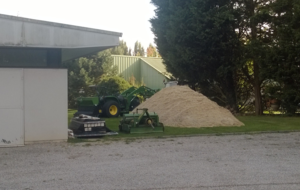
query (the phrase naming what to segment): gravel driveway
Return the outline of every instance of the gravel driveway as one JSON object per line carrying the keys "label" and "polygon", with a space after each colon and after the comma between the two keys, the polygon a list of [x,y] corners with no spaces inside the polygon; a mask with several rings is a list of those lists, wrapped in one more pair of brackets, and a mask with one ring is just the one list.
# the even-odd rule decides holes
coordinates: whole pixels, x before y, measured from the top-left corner
{"label": "gravel driveway", "polygon": [[141,190],[164,189],[218,190],[229,189],[235,190],[248,189],[258,190],[267,189],[277,190],[300,189],[300,133],[282,133],[280,134],[234,135],[222,136],[210,136],[146,139],[140,139],[112,141],[101,140],[96,142],[72,143],[47,143],[28,145],[24,147],[10,148],[0,148],[0,189],[26,189],[39,190],[43,189],[68,190],[85,189],[89,190],[96,189],[137,189]]}

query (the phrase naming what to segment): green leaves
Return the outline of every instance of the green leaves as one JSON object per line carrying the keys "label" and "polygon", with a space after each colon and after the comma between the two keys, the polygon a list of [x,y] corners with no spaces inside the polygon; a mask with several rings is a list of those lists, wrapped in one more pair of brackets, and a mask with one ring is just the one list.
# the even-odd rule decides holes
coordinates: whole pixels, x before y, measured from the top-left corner
{"label": "green leaves", "polygon": [[264,73],[268,78],[277,81],[280,85],[281,98],[283,105],[286,109],[289,114],[294,114],[298,104],[300,103],[300,37],[299,39],[300,33],[300,1],[296,0],[277,0],[270,5],[271,10],[275,13],[272,18],[272,26],[276,35],[274,35],[274,39],[271,44],[272,46],[272,50],[270,54],[267,58],[270,60],[266,66],[270,70],[268,73],[267,69]]}
{"label": "green leaves", "polygon": [[158,57],[159,55],[155,47],[150,43],[148,48],[147,49],[147,57]]}
{"label": "green leaves", "polygon": [[122,40],[120,40],[119,44],[120,45],[115,47],[111,49],[110,50],[111,54],[114,55],[127,55],[131,56],[131,49],[128,48],[126,42]]}
{"label": "green leaves", "polygon": [[103,89],[102,92],[99,92],[103,95],[117,94],[122,92],[131,87],[131,86],[128,81],[127,82],[124,78],[117,76],[106,76],[101,78],[98,84],[99,89]]}
{"label": "green leaves", "polygon": [[232,55],[239,50],[240,43],[236,35],[234,25],[234,16],[232,10],[226,8],[230,1],[218,0],[188,0],[182,1],[152,0],[152,3],[157,7],[156,12],[156,16],[150,20],[152,26],[152,30],[156,37],[155,41],[158,49],[163,59],[168,71],[172,73],[174,77],[195,88],[200,88],[202,93],[217,101],[222,105],[230,105],[230,107],[236,107],[234,91],[234,83],[232,73],[237,60]]}
{"label": "green leaves", "polygon": [[[68,68],[68,91],[69,107],[76,107],[76,98],[83,95],[86,96],[91,96],[95,95],[94,91],[89,88],[89,86],[99,83],[103,77],[113,76],[117,75],[117,67],[113,65],[113,58],[111,57],[110,50],[106,50],[93,55],[92,55],[63,63],[64,67]],[[86,93],[81,95],[80,91]]]}
{"label": "green leaves", "polygon": [[283,103],[291,112],[295,111],[287,107],[300,103],[300,0],[189,0],[181,1],[159,0],[151,0],[157,8],[155,17],[150,20],[158,49],[169,72],[183,83],[188,84],[195,89],[199,89],[204,94],[222,105],[233,107],[238,104],[244,107],[244,102],[251,103],[251,99],[255,98],[255,110],[257,114],[262,114],[262,107],[261,88],[265,80],[273,80],[280,83]]}
{"label": "green leaves", "polygon": [[145,51],[140,42],[136,41],[134,46],[134,50],[133,55],[136,56],[142,56],[142,58],[145,54]]}

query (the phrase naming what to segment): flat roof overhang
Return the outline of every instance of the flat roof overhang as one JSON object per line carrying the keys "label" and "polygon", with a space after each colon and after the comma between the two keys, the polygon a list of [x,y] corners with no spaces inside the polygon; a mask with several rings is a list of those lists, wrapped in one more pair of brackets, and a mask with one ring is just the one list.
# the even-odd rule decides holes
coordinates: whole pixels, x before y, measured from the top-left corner
{"label": "flat roof overhang", "polygon": [[62,61],[73,59],[114,47],[119,45],[119,37],[122,37],[122,33],[89,28],[57,23],[37,20],[19,17],[0,14],[0,47],[31,48],[48,48],[61,49],[62,53],[61,57]]}

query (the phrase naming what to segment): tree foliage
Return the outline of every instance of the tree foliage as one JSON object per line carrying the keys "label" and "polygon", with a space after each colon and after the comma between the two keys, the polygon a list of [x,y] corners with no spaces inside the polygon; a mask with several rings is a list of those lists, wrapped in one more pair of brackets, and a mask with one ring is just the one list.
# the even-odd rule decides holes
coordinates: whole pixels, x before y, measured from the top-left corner
{"label": "tree foliage", "polygon": [[156,16],[150,20],[157,48],[163,58],[168,71],[180,80],[195,88],[199,87],[202,93],[215,100],[220,104],[229,106],[235,110],[238,106],[242,109],[245,102],[251,102],[251,95],[255,100],[255,111],[257,115],[263,114],[263,97],[261,93],[269,81],[275,81],[279,84],[281,97],[288,112],[293,113],[299,101],[299,68],[299,42],[300,34],[299,27],[300,1],[296,0],[187,0],[183,1],[151,0],[156,7]]}
{"label": "tree foliage", "polygon": [[291,114],[295,113],[297,106],[300,102],[300,1],[296,0],[275,0],[270,6],[272,18],[272,27],[275,33],[274,38],[271,44],[272,50],[268,58],[270,60],[266,66],[266,70],[263,74],[268,78],[278,82],[280,87],[277,91],[277,99],[281,100],[283,105],[288,113]]}
{"label": "tree foliage", "polygon": [[100,90],[101,89],[103,95],[116,94],[120,93],[131,87],[131,86],[128,81],[127,81],[123,78],[119,76],[105,76],[107,77],[102,77],[98,84],[97,84]]}
{"label": "tree foliage", "polygon": [[237,26],[236,30],[239,38],[242,43],[243,58],[240,63],[239,68],[247,85],[253,87],[253,92],[255,99],[255,113],[260,116],[263,112],[263,106],[261,93],[261,89],[262,83],[266,79],[262,77],[262,71],[267,60],[266,58],[269,52],[270,43],[272,40],[273,35],[273,31],[270,25],[271,18],[269,12],[270,14],[270,0],[235,0],[234,8],[237,12],[236,16]]}
{"label": "tree foliage", "polygon": [[232,2],[229,0],[194,0],[178,1],[152,0],[152,3],[157,7],[156,12],[156,17],[150,20],[152,26],[152,30],[156,37],[155,40],[158,50],[163,58],[168,71],[181,81],[188,84],[194,88],[200,88],[201,92],[213,99],[223,106],[229,106],[232,110],[237,111],[237,102],[235,93],[234,69],[239,57],[240,42],[236,35],[235,30],[234,10],[227,7]]}
{"label": "tree foliage", "polygon": [[90,56],[80,58],[75,60],[64,62],[63,66],[68,69],[68,91],[69,107],[74,107],[76,103],[76,99],[81,95],[80,92],[85,92],[86,97],[87,96],[95,93],[93,90],[88,87],[90,86],[99,83],[103,77],[113,76],[117,75],[117,68],[113,64],[113,57],[112,59],[109,49]]}
{"label": "tree foliage", "polygon": [[134,50],[133,55],[136,56],[145,56],[145,51],[143,47],[140,42],[136,41],[134,45]]}
{"label": "tree foliage", "polygon": [[131,56],[131,49],[129,48],[128,47],[125,41],[121,40],[119,42],[119,46],[117,46],[113,48],[110,49],[110,53],[113,55],[127,55]]}
{"label": "tree foliage", "polygon": [[158,57],[158,53],[156,49],[156,47],[155,47],[150,43],[147,49],[147,57]]}

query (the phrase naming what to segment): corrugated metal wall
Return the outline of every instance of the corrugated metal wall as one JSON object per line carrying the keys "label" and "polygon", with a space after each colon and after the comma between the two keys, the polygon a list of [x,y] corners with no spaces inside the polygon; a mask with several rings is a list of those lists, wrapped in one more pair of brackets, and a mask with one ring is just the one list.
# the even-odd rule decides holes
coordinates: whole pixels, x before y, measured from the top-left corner
{"label": "corrugated metal wall", "polygon": [[114,65],[117,65],[119,70],[118,70],[119,72],[117,73],[121,74],[128,82],[129,78],[133,75],[135,77],[136,81],[137,82],[141,83],[141,61],[139,57],[129,56],[125,56],[113,55],[114,61]]}
{"label": "corrugated metal wall", "polygon": [[136,84],[144,84],[148,87],[154,89],[160,89],[164,87],[163,80],[167,80],[167,78],[161,73],[152,67],[148,64],[146,62],[142,61],[140,57],[130,56],[129,56],[112,55],[114,59],[114,65],[118,66],[119,75],[120,73],[128,82],[129,78],[133,75],[134,76],[136,80]]}
{"label": "corrugated metal wall", "polygon": [[167,78],[164,75],[160,73],[152,67],[146,63],[142,61],[141,68],[141,72],[142,80],[145,85],[146,86],[153,89],[160,89],[164,88],[164,85],[163,80],[166,80],[167,82]]}

